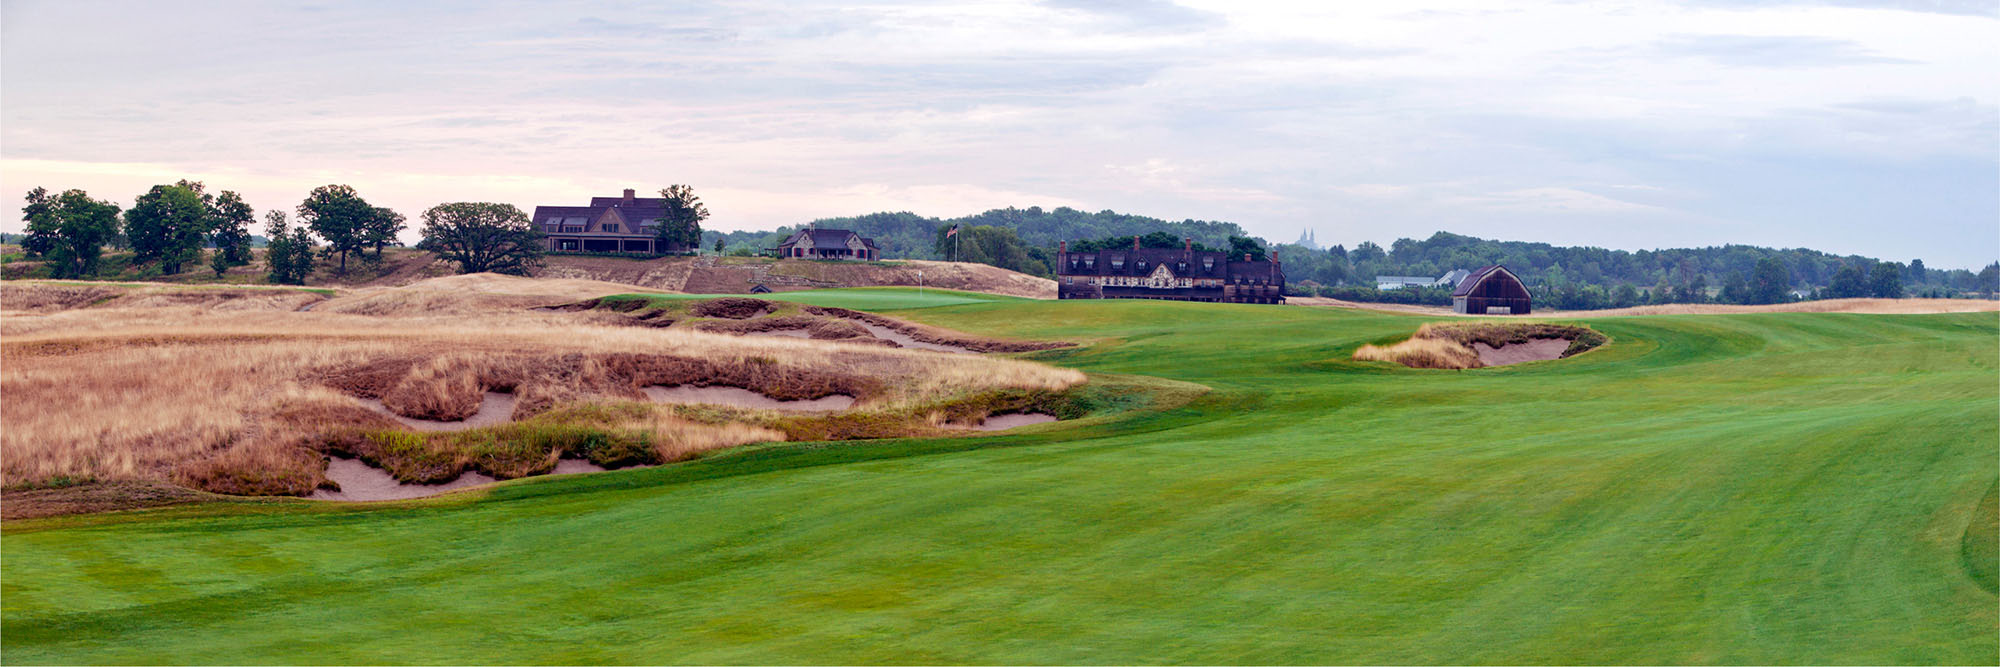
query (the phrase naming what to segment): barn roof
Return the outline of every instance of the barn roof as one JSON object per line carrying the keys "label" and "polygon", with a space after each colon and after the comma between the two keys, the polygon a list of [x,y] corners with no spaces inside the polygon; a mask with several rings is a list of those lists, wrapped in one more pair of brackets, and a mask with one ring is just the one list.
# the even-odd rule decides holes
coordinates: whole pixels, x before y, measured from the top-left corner
{"label": "barn roof", "polygon": [[1501,265],[1496,264],[1475,269],[1465,278],[1459,282],[1452,296],[1456,297],[1467,296],[1482,282],[1496,273],[1504,273],[1512,278],[1513,274]]}

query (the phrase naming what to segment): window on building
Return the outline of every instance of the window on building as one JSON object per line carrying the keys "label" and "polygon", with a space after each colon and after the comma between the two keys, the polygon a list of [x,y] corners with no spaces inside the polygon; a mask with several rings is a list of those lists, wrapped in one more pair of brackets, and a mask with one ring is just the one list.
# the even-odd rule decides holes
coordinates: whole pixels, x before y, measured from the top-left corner
{"label": "window on building", "polygon": [[606,232],[617,233],[620,231],[620,226],[615,223],[607,223],[602,225],[602,230]]}

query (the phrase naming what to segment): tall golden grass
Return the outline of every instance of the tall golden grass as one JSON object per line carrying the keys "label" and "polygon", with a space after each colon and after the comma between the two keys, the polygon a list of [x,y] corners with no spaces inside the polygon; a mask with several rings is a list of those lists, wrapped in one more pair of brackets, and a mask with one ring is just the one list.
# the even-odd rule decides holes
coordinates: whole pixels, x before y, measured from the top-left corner
{"label": "tall golden grass", "polygon": [[1537,339],[1563,339],[1572,342],[1562,355],[1568,356],[1597,347],[1608,340],[1602,334],[1586,327],[1535,322],[1458,321],[1424,323],[1409,339],[1387,346],[1364,345],[1352,355],[1355,360],[1392,362],[1415,368],[1440,369],[1468,369],[1486,367],[1473,343],[1477,342],[1496,348]]}
{"label": "tall golden grass", "polygon": [[1355,352],[1353,359],[1364,361],[1383,361],[1401,364],[1413,368],[1444,369],[1462,369],[1479,368],[1484,366],[1475,350],[1469,346],[1450,339],[1423,337],[1421,333],[1417,336],[1388,346],[1364,345]]}
{"label": "tall golden grass", "polygon": [[[736,384],[783,399],[854,392],[865,409],[894,409],[994,389],[1059,390],[1084,382],[1082,373],[1020,361],[780,338],[741,337],[686,330],[597,326],[584,314],[502,311],[385,317],[330,312],[224,311],[196,304],[139,308],[93,307],[37,315],[10,308],[0,321],[0,482],[15,488],[67,480],[174,480],[219,491],[310,492],[296,487],[320,478],[300,471],[319,464],[301,448],[328,428],[394,428],[393,423],[363,406],[359,398],[376,398],[405,417],[444,419],[463,417],[476,409],[483,390],[511,390],[520,398],[517,419],[575,401],[644,400],[639,387],[649,383]],[[712,428],[656,416],[620,428],[654,428],[665,459],[774,434],[754,427]],[[293,473],[281,480],[263,479],[261,470]]]}

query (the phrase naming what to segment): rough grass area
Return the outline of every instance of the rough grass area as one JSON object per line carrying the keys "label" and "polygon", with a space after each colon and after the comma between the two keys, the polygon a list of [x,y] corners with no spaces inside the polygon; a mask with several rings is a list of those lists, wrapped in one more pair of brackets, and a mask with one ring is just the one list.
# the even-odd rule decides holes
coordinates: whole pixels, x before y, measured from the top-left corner
{"label": "rough grass area", "polygon": [[[868,312],[809,303],[777,302],[745,297],[699,298],[680,296],[628,294],[599,297],[557,307],[558,311],[622,313],[626,324],[658,328],[679,327],[719,333],[752,334],[787,330],[805,332],[809,338],[895,347],[897,343],[877,338],[864,324],[893,330],[919,342],[953,347],[973,352],[1002,353],[1038,351],[1070,346],[1067,342],[1011,340],[974,336]],[[992,301],[990,297],[976,301],[956,298],[944,303],[968,303]],[[847,301],[881,297],[864,294],[844,296]],[[890,297],[889,304],[901,304],[894,293],[877,291]]]}
{"label": "rough grass area", "polygon": [[[890,421],[926,431],[930,424],[914,416],[996,389],[1055,393],[1084,381],[1082,373],[1018,360],[975,358],[795,339],[735,337],[689,330],[602,326],[591,315],[516,311],[465,317],[360,316],[340,313],[130,307],[11,316],[0,325],[9,335],[0,344],[0,384],[6,428],[0,435],[0,479],[11,488],[59,487],[67,480],[172,482],[223,494],[305,495],[324,482],[321,451],[383,460],[405,480],[423,481],[470,467],[504,479],[545,471],[559,450],[605,460],[672,461],[715,448],[786,437],[784,430],[762,426],[771,418],[745,416],[739,424],[681,420],[664,414],[568,431],[544,415],[559,406],[648,400],[641,389],[651,385],[730,386],[782,400],[809,400],[840,394],[858,399],[855,410],[900,415]],[[476,413],[487,391],[514,394],[513,419],[540,421],[450,434],[411,434],[361,402],[371,398],[403,418],[458,421]],[[643,453],[607,455],[601,446]],[[867,437],[910,434],[871,431]]]}
{"label": "rough grass area", "polygon": [[2000,461],[2000,317],[1990,313],[1895,316],[1801,313],[1580,319],[1612,342],[1561,363],[1522,364],[1503,372],[1424,373],[1349,358],[1357,346],[1404,337],[1427,319],[1357,310],[1174,302],[1066,300],[980,303],[896,311],[923,324],[1001,339],[1091,341],[1022,357],[1092,373],[1080,392],[1128,406],[1154,394],[1102,391],[1124,378],[1201,394],[1185,401],[984,436],[749,444],[654,468],[509,481],[478,491],[379,504],[234,502],[5,522],[0,644],[9,663],[1332,664],[2000,664],[2000,600],[1969,567],[1992,559],[1990,518]]}
{"label": "rough grass area", "polygon": [[1352,358],[1362,361],[1385,361],[1422,369],[1472,369],[1486,366],[1473,346],[1477,342],[1496,348],[1537,339],[1561,339],[1570,341],[1569,346],[1561,352],[1562,359],[1596,348],[1609,341],[1607,337],[1589,327],[1543,323],[1434,322],[1424,324],[1409,339],[1386,346],[1367,344],[1357,349]]}

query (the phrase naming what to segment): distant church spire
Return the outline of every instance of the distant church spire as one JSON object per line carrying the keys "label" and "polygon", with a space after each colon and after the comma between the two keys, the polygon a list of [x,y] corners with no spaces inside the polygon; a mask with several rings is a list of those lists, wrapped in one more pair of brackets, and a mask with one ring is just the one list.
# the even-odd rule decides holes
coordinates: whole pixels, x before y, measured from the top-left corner
{"label": "distant church spire", "polygon": [[1298,241],[1294,244],[1308,249],[1317,250],[1321,248],[1316,244],[1315,232],[1311,228],[1305,228],[1302,232],[1301,236]]}

